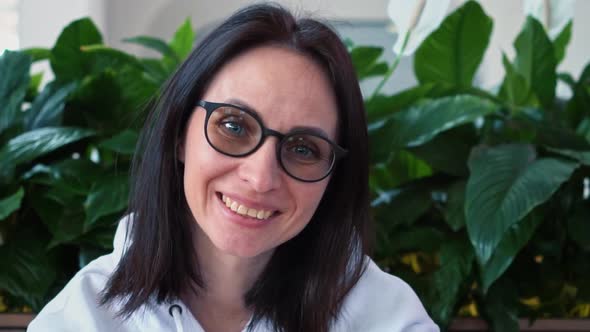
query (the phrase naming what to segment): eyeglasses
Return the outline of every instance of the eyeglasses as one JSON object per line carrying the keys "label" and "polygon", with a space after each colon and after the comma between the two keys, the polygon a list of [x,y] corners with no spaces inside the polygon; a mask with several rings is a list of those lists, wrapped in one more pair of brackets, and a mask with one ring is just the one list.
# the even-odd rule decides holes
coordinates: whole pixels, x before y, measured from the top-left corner
{"label": "eyeglasses", "polygon": [[300,181],[307,182],[316,182],[325,178],[332,172],[337,161],[346,155],[347,151],[335,143],[310,129],[294,130],[285,134],[265,127],[257,114],[250,110],[242,107],[224,103],[215,103],[200,100],[197,104],[206,110],[206,118],[204,127],[206,139],[212,148],[225,155],[235,157],[245,157],[255,152],[264,142],[268,136],[276,136],[279,140],[276,150],[277,158],[282,169],[290,176]]}

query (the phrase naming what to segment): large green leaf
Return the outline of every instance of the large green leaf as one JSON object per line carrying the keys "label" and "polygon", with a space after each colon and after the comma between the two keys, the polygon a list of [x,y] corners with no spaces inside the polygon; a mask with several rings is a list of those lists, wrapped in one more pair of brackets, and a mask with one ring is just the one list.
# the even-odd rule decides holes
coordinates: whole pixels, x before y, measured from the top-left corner
{"label": "large green leaf", "polygon": [[51,241],[47,245],[47,249],[51,249],[60,244],[68,243],[82,235],[83,233],[84,212],[82,207],[83,197],[77,197],[66,187],[61,187],[50,191],[44,194],[40,193],[33,193],[31,196],[31,203],[33,208],[51,233],[52,237]]}
{"label": "large green leaf", "polygon": [[467,161],[472,147],[478,143],[479,139],[475,126],[471,124],[466,124],[441,133],[428,142],[422,145],[410,148],[408,150],[424,161],[435,170],[443,172],[447,174],[463,177],[468,175]]}
{"label": "large green leaf", "polygon": [[481,267],[482,288],[485,293],[489,288],[506,270],[510,265],[521,248],[528,243],[537,227],[541,223],[542,218],[532,213],[519,223],[513,224],[506,232],[488,263]]}
{"label": "large green leaf", "polygon": [[485,297],[484,313],[491,322],[493,331],[512,332],[519,332],[518,317],[518,292],[514,284],[506,280],[501,280],[501,282],[495,284]]}
{"label": "large green leaf", "polygon": [[555,53],[556,63],[559,64],[563,59],[565,57],[567,45],[568,45],[571,37],[572,21],[570,21],[563,29],[555,39],[553,42]]}
{"label": "large green leaf", "polygon": [[370,173],[370,182],[371,188],[375,191],[389,190],[407,182],[432,175],[432,170],[426,163],[415,156],[411,153],[404,150],[398,150],[392,153],[391,157],[386,163],[374,165]]}
{"label": "large green leaf", "polygon": [[568,225],[567,223],[569,237],[582,248],[590,253],[590,207],[587,205],[577,209],[572,216],[568,218]]}
{"label": "large green leaf", "polygon": [[590,166],[590,150],[588,151],[579,151],[563,149],[554,149],[550,148],[549,151],[554,152],[567,157],[572,158],[578,161],[582,164],[585,165]]}
{"label": "large green leaf", "polygon": [[534,148],[529,145],[505,145],[492,148],[480,148],[473,151],[468,164],[471,174],[467,183],[465,209],[467,229],[471,242],[475,249],[478,260],[481,266],[487,264],[505,234],[511,226],[521,221],[533,208],[547,200],[571,174],[578,165],[577,163],[548,158],[536,160],[536,154]]}
{"label": "large green leaf", "polygon": [[556,79],[556,68],[557,64],[553,44],[547,35],[542,25],[535,19],[529,16],[522,30],[515,40],[514,45],[516,52],[516,57],[514,61],[514,67],[525,79],[527,83],[532,89],[541,103],[546,107],[552,107],[555,95]]}
{"label": "large green leaf", "polygon": [[0,58],[0,134],[7,128],[13,126],[17,115],[21,109],[21,105],[26,94],[30,79],[29,72],[31,64],[31,57],[24,53],[19,52],[5,51]]}
{"label": "large green leaf", "polygon": [[195,38],[195,34],[193,30],[190,18],[187,18],[179,28],[178,28],[169,44],[171,49],[173,50],[177,57],[180,61],[184,60],[189,54],[191,52]]}
{"label": "large green leaf", "polygon": [[126,130],[106,140],[99,143],[99,147],[115,152],[129,155],[133,154],[135,150],[135,146],[138,139],[138,133],[132,130]]}
{"label": "large green leaf", "polygon": [[443,131],[471,122],[478,118],[492,113],[497,110],[497,106],[491,102],[477,97],[466,95],[458,95],[422,102],[406,110],[398,112],[393,115],[377,128],[373,128],[370,132],[372,143],[372,160],[376,162],[387,160],[391,152],[401,148],[418,146],[427,142]]}
{"label": "large green leaf", "polygon": [[173,48],[164,41],[158,38],[147,36],[136,36],[138,37],[127,38],[123,40],[125,42],[137,44],[156,51],[167,57],[173,58],[178,60],[178,57],[175,52]]}
{"label": "large green leaf", "polygon": [[459,292],[467,276],[471,273],[474,257],[474,252],[467,241],[455,240],[443,243],[440,252],[440,268],[434,273],[431,291],[431,295],[433,304],[431,310],[434,320],[442,326],[446,326],[450,321],[455,313],[455,307],[459,298]]}
{"label": "large green leaf", "polygon": [[89,60],[88,74],[98,74],[110,69],[110,70],[119,71],[127,66],[140,69],[142,66],[138,59],[131,55],[119,50],[102,45],[90,45],[81,47],[85,58]]}
{"label": "large green leaf", "polygon": [[414,60],[414,68],[416,76],[421,83],[434,82],[440,82],[463,88],[471,87],[474,75],[482,59],[488,44],[492,29],[493,23],[492,19],[486,15],[479,4],[474,1],[468,1],[460,8],[446,18],[438,29],[433,32],[421,45],[416,52]]}
{"label": "large green leaf", "polygon": [[372,201],[373,210],[375,215],[374,219],[383,226],[382,228],[387,234],[399,225],[410,225],[431,208],[432,204],[431,191],[429,187],[418,183],[405,188],[380,192],[377,198]]}
{"label": "large green leaf", "polygon": [[52,50],[50,62],[54,73],[57,79],[61,81],[69,81],[83,78],[91,69],[92,65],[92,58],[82,50],[84,46],[94,45],[102,43],[102,38],[98,30],[92,21],[88,18],[82,18],[71,23],[64,29],[58,38],[56,43]]}
{"label": "large green leaf", "polygon": [[571,128],[579,128],[584,125],[585,122],[589,121],[589,116],[588,111],[590,108],[590,63],[588,63],[582,72],[578,80],[573,87],[573,96],[568,103],[566,109],[566,117]]}
{"label": "large green leaf", "polygon": [[22,187],[20,187],[17,192],[7,197],[0,200],[0,220],[4,219],[14,212],[20,208],[22,199],[24,196],[24,191]]}
{"label": "large green leaf", "polygon": [[442,97],[449,92],[449,88],[440,84],[422,84],[408,89],[391,96],[378,95],[373,97],[366,101],[365,105],[366,109],[369,126],[377,125],[381,122],[385,120],[396,112],[409,106],[421,99]]}
{"label": "large green leaf", "polygon": [[91,189],[85,202],[84,206],[86,213],[86,218],[84,224],[84,230],[90,230],[99,219],[104,216],[121,211],[127,207],[129,189],[128,184],[128,174],[122,174],[120,175],[116,175],[102,181],[96,182]]}
{"label": "large green leaf", "polygon": [[504,53],[502,59],[505,71],[505,75],[499,94],[502,99],[508,101],[510,104],[518,106],[525,105],[530,101],[532,92],[524,76],[519,73],[509,61]]}
{"label": "large green leaf", "polygon": [[450,227],[455,232],[461,229],[465,226],[465,211],[464,207],[465,203],[465,199],[466,181],[461,180],[452,184],[447,191],[448,199],[447,203],[443,211],[445,218],[446,222]]}
{"label": "large green leaf", "polygon": [[4,245],[0,246],[0,266],[3,267],[0,276],[0,289],[24,300],[32,306],[33,310],[38,312],[45,303],[44,298],[51,285],[55,280],[57,273],[56,256],[45,251],[45,247],[49,239],[45,236],[46,232],[37,224],[23,222],[20,226]]}
{"label": "large green leaf", "polygon": [[4,168],[30,161],[34,159],[71,143],[93,135],[93,131],[87,129],[64,127],[46,127],[27,132],[12,139],[0,150],[0,168]]}
{"label": "large green leaf", "polygon": [[[368,77],[378,75],[384,75],[388,68],[386,64],[377,62],[383,53],[383,47],[377,47],[359,46],[361,47],[356,47],[351,50],[350,55],[359,80],[362,80]],[[385,66],[383,69],[383,64]]]}
{"label": "large green leaf", "polygon": [[63,112],[65,106],[65,102],[68,96],[75,90],[77,86],[76,82],[72,82],[63,86],[59,87],[53,82],[45,87],[43,91],[37,97],[34,101],[31,107],[25,114],[25,125],[28,131],[29,130],[37,129],[43,127],[59,126],[62,124]]}

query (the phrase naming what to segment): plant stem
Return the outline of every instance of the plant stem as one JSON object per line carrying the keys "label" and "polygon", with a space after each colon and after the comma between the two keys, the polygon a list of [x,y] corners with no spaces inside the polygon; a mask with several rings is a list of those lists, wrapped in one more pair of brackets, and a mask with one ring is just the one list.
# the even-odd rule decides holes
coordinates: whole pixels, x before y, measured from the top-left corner
{"label": "plant stem", "polygon": [[402,55],[406,47],[410,35],[412,31],[413,30],[409,30],[404,37],[404,41],[402,47],[400,51],[396,56],[392,64],[374,91],[370,98],[371,99],[375,98],[383,87],[384,85],[389,79],[390,78],[397,67],[402,57]]}

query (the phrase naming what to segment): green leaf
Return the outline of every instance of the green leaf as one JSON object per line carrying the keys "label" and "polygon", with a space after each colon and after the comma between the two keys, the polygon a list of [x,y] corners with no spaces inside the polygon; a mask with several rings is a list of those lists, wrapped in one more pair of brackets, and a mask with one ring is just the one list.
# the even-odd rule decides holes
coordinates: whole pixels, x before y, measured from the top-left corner
{"label": "green leaf", "polygon": [[556,77],[556,69],[557,63],[555,59],[555,53],[553,45],[546,33],[542,25],[535,19],[529,16],[522,30],[515,40],[514,45],[517,54],[514,63],[514,68],[525,78],[527,85],[531,87],[541,104],[548,108],[552,106],[555,97]]}
{"label": "green leaf", "polygon": [[101,256],[105,255],[109,253],[109,251],[104,249],[95,247],[87,246],[82,246],[81,248],[80,246],[79,261],[79,268],[81,269],[92,261]]}
{"label": "green leaf", "polygon": [[88,74],[92,67],[92,58],[82,50],[83,46],[93,45],[102,43],[102,38],[98,30],[92,21],[88,18],[82,18],[71,23],[63,30],[52,50],[50,61],[52,69],[56,77],[60,81],[69,81],[83,78],[84,76]]}
{"label": "green leaf", "polygon": [[132,130],[126,130],[108,139],[99,143],[99,147],[118,153],[130,155],[134,153],[136,144],[138,137],[138,133]]}
{"label": "green leaf", "polygon": [[437,135],[442,132],[473,121],[478,118],[497,111],[497,106],[489,101],[474,96],[462,95],[457,95],[423,102],[408,109],[395,113],[378,128],[374,128],[370,133],[373,148],[372,161],[382,161],[388,158],[391,151],[401,148],[419,146],[429,141]]}
{"label": "green leaf", "polygon": [[[382,47],[372,47],[362,46],[360,47],[355,47],[350,53],[351,58],[359,80],[362,80],[370,76],[379,75],[379,71],[373,72],[377,65],[381,66],[382,65],[376,61],[380,58],[384,51]],[[387,70],[387,64],[385,67],[385,72],[381,73],[382,76]]]}
{"label": "green leaf", "polygon": [[485,294],[489,288],[508,268],[512,263],[517,253],[528,243],[538,226],[542,222],[542,218],[533,213],[528,215],[522,222],[511,225],[498,245],[498,246],[488,263],[483,266],[481,270],[482,284],[482,288]]}
{"label": "green leaf", "polygon": [[20,208],[22,199],[24,196],[24,190],[20,186],[17,192],[7,197],[0,200],[0,220],[4,219]]}
{"label": "green leaf", "polygon": [[6,50],[0,57],[0,134],[6,129],[13,126],[18,113],[20,112],[22,103],[26,94],[30,79],[29,74],[31,63],[31,57],[21,52],[14,52]]}
{"label": "green leaf", "polygon": [[557,149],[549,148],[548,150],[552,152],[560,154],[560,155],[568,157],[580,162],[582,164],[588,166],[590,166],[590,151],[579,151],[563,149]]}
{"label": "green leaf", "polygon": [[520,222],[533,208],[547,200],[570,176],[578,164],[561,160],[548,158],[537,160],[534,148],[529,145],[505,145],[492,148],[480,148],[473,151],[468,164],[471,174],[467,184],[465,210],[467,228],[470,240],[475,250],[480,265],[486,265],[510,227]]}
{"label": "green leaf", "polygon": [[44,231],[38,224],[27,223],[18,226],[16,233],[13,233],[9,241],[0,247],[0,266],[10,268],[4,268],[0,274],[0,289],[24,300],[33,307],[34,311],[38,312],[45,303],[44,299],[48,290],[56,278],[57,270],[56,258],[54,254],[45,252],[45,247],[48,241]]}
{"label": "green leaf", "polygon": [[463,177],[468,175],[467,161],[472,148],[479,141],[475,126],[470,124],[466,124],[441,133],[425,144],[407,149],[419,158],[423,160],[435,170],[443,172],[447,174]]}
{"label": "green leaf", "polygon": [[88,71],[89,74],[98,74],[110,69],[115,71],[119,71],[126,66],[142,68],[141,63],[133,56],[119,50],[104,46],[105,45],[90,45],[81,47],[81,49],[84,54],[89,60],[90,67]]}
{"label": "green leaf", "polygon": [[28,48],[21,51],[23,52],[30,55],[32,59],[33,63],[34,62],[42,60],[46,60],[50,58],[51,54],[51,50],[46,48],[35,47],[33,48]]}
{"label": "green leaf", "polygon": [[507,58],[505,54],[503,54],[502,59],[505,71],[505,77],[500,89],[499,96],[513,105],[518,106],[526,105],[530,101],[532,92],[530,87],[527,83],[525,77],[518,72],[516,70]]}
{"label": "green leaf", "polygon": [[41,84],[43,77],[43,72],[39,72],[39,73],[31,75],[29,85],[26,93],[25,100],[30,101],[28,100],[33,100],[38,94],[39,88]]}
{"label": "green leaf", "polygon": [[468,1],[460,8],[446,18],[438,29],[433,32],[420,46],[416,52],[414,60],[414,70],[417,78],[421,83],[434,82],[444,83],[463,88],[471,87],[474,75],[482,59],[488,44],[492,29],[493,23],[492,19],[487,15],[476,1]]}
{"label": "green leaf", "polygon": [[567,224],[568,233],[571,239],[580,246],[583,250],[590,251],[590,209],[586,206],[579,208],[575,211],[574,215],[569,218]]}
{"label": "green leaf", "polygon": [[575,84],[572,90],[574,95],[567,104],[566,111],[566,117],[571,128],[581,129],[578,127],[588,120],[588,109],[590,109],[590,62],[584,69],[578,80]]}
{"label": "green leaf", "polygon": [[12,139],[0,150],[0,168],[4,168],[30,161],[36,158],[53,151],[66,145],[90,136],[94,135],[93,131],[87,129],[66,127],[46,127],[27,132]]}
{"label": "green leaf", "polygon": [[450,186],[447,193],[448,197],[447,203],[443,211],[445,218],[446,222],[454,232],[458,231],[465,226],[465,211],[464,207],[465,203],[465,199],[466,181],[461,180],[454,183]]}
{"label": "green leaf", "polygon": [[66,98],[77,88],[77,82],[72,82],[58,88],[54,81],[46,86],[44,90],[37,97],[34,101],[31,107],[25,114],[25,125],[27,130],[37,129],[43,127],[58,126],[62,124],[63,112],[65,105]]}
{"label": "green leaf", "polygon": [[411,153],[404,150],[399,150],[392,153],[391,157],[386,163],[375,165],[371,171],[371,186],[376,190],[388,190],[410,181],[432,175],[432,169],[423,161],[417,158]]}
{"label": "green leaf", "polygon": [[488,293],[485,299],[484,313],[489,319],[493,328],[493,331],[512,332],[519,332],[518,317],[518,308],[519,304],[518,300],[519,296],[516,287],[508,281],[501,281],[503,282],[496,283]]}
{"label": "green leaf", "polygon": [[442,326],[447,326],[455,313],[455,307],[459,298],[459,294],[461,287],[467,277],[471,272],[474,258],[474,252],[470,245],[467,241],[457,240],[452,240],[442,244],[440,252],[440,268],[434,273],[433,278],[431,291],[432,305],[431,310],[434,320]]}
{"label": "green leaf", "polygon": [[170,73],[160,60],[154,59],[139,59],[140,62],[143,69],[151,79],[154,83],[163,84],[170,75]]}
{"label": "green leaf", "polygon": [[121,211],[127,207],[127,202],[129,190],[128,183],[128,177],[127,173],[122,175],[116,175],[102,181],[96,182],[89,193],[84,205],[86,213],[86,218],[84,224],[84,229],[89,231],[99,219],[104,216]]}
{"label": "green leaf", "polygon": [[195,40],[195,36],[190,19],[191,18],[187,18],[183,23],[177,30],[174,35],[169,45],[176,55],[176,59],[182,61],[188,56],[192,49]]}
{"label": "green leaf", "polygon": [[[539,145],[557,149],[586,150],[590,150],[590,142],[583,137],[577,134],[572,130],[565,127],[556,126],[555,124],[536,119],[534,119],[534,115],[530,116],[527,114],[530,110],[526,109],[524,111],[516,114],[511,120],[511,126],[519,130],[516,132],[532,132],[532,143]],[[539,114],[543,110],[538,110]]]}
{"label": "green leaf", "polygon": [[444,243],[445,239],[444,233],[432,227],[420,227],[414,226],[408,230],[398,230],[393,234],[391,236],[393,245],[391,249],[392,250],[391,254],[405,251],[420,251],[433,252],[439,249],[440,245]]}
{"label": "green leaf", "polygon": [[558,64],[562,61],[565,56],[567,46],[569,43],[571,37],[572,21],[570,21],[557,36],[553,42],[555,53],[556,63]]}
{"label": "green leaf", "polygon": [[431,189],[419,182],[406,188],[380,192],[376,199],[373,200],[371,204],[373,207],[375,216],[374,219],[379,223],[383,225],[383,229],[387,234],[399,225],[410,225],[414,222],[430,209],[433,203],[431,197]]}
{"label": "green leaf", "polygon": [[408,107],[419,100],[429,97],[441,97],[445,89],[439,85],[433,84],[424,84],[400,92],[392,96],[388,96],[378,95],[366,101],[365,105],[368,119],[370,126],[376,125],[385,120],[396,112],[400,110]]}
{"label": "green leaf", "polygon": [[47,194],[35,193],[31,194],[31,202],[34,209],[52,235],[52,239],[47,245],[48,250],[62,244],[70,243],[83,234],[84,211],[82,207],[83,197],[73,195],[68,187],[53,187]]}
{"label": "green leaf", "polygon": [[131,38],[127,38],[123,40],[125,42],[137,44],[156,51],[160,53],[165,56],[178,60],[179,59],[174,49],[170,46],[164,41],[160,39],[154,37],[146,36],[139,36]]}

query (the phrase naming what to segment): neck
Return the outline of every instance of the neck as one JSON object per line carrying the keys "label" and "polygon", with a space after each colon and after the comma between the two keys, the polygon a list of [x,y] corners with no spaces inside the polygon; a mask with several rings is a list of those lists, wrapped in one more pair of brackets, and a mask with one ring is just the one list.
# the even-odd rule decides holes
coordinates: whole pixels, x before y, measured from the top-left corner
{"label": "neck", "polygon": [[244,301],[244,296],[253,285],[270,259],[272,253],[268,253],[254,257],[239,257],[220,252],[203,232],[198,228],[195,243],[199,267],[205,288],[199,289],[198,294],[186,294],[184,300],[196,317],[205,315],[209,317],[216,316],[220,318],[225,317],[240,317],[247,321],[251,314]]}

